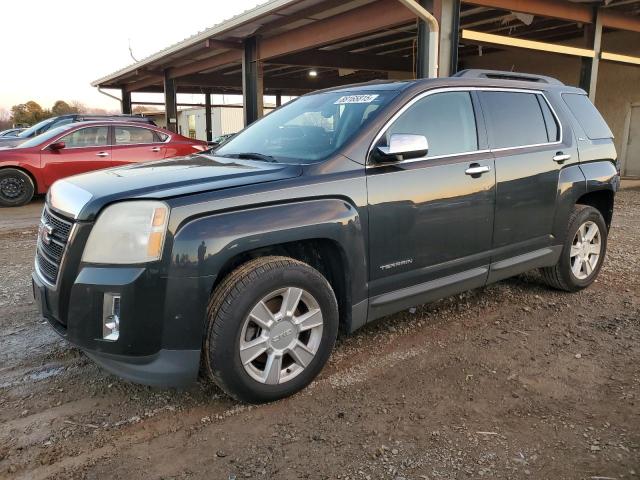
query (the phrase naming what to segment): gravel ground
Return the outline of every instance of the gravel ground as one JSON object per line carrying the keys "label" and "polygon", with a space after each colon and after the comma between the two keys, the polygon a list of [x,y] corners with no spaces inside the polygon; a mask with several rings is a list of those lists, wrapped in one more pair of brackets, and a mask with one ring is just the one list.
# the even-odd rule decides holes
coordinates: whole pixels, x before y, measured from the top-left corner
{"label": "gravel ground", "polygon": [[79,351],[64,344],[37,316],[29,288],[36,229],[3,217],[0,238],[0,478],[112,478],[167,479],[172,478],[387,479],[531,478],[536,479],[640,479],[640,193],[640,189],[627,189],[618,194],[607,259],[597,283],[585,291],[571,295],[546,289],[535,272],[396,315],[340,339],[329,365],[309,388],[292,398],[256,408],[232,402],[213,386],[199,383],[188,390],[160,390],[128,384],[104,372]]}

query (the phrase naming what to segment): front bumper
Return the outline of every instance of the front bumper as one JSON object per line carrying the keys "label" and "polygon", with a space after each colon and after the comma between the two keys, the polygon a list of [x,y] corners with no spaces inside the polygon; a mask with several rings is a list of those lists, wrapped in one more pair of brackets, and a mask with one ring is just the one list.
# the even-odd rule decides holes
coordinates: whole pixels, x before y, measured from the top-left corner
{"label": "front bumper", "polygon": [[[67,292],[69,296],[68,307],[63,315],[56,306],[60,304],[60,291],[44,282],[35,271],[32,275],[32,282],[34,298],[41,314],[61,337],[86,352],[88,356],[109,371],[123,378],[138,383],[155,386],[184,386],[197,380],[200,362],[200,344],[193,341],[183,341],[173,333],[181,326],[172,321],[167,329],[168,318],[178,318],[175,314],[175,306],[167,311],[165,307],[167,279],[144,267],[118,268],[84,266]],[[120,336],[116,342],[102,339],[103,301],[105,293],[121,295],[121,320]],[[186,289],[190,286],[188,281],[182,285]]]}
{"label": "front bumper", "polygon": [[133,382],[156,387],[184,387],[189,385],[197,379],[201,350],[169,350],[163,349],[153,355],[140,357],[106,354],[93,351],[84,350],[87,355],[106,370],[122,378]]}

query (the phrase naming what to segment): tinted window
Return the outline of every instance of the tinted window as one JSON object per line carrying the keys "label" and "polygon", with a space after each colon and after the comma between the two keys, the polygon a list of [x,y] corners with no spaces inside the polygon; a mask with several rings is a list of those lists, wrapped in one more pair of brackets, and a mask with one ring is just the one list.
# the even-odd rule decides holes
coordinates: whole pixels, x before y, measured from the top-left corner
{"label": "tinted window", "polygon": [[114,128],[115,132],[115,145],[130,144],[144,144],[157,142],[158,140],[153,131],[145,128],[133,127],[121,127],[117,126]]}
{"label": "tinted window", "polygon": [[546,100],[540,95],[537,96],[542,111],[547,131],[547,137],[549,142],[555,142],[560,140],[560,130],[556,118],[552,112]]}
{"label": "tinted window", "polygon": [[59,139],[59,141],[65,142],[66,148],[91,147],[96,146],[107,146],[108,127],[104,126],[100,127],[92,127],[79,129]]}
{"label": "tinted window", "polygon": [[491,91],[493,92],[481,92],[482,103],[492,148],[504,148],[548,143],[548,132],[540,105],[536,94],[513,92]]}
{"label": "tinted window", "polygon": [[427,96],[415,103],[404,112],[388,129],[378,145],[386,145],[391,134],[414,134],[426,136],[429,144],[429,157],[474,151],[478,149],[478,142],[475,117],[472,103],[469,92],[446,92]]}
{"label": "tinted window", "polygon": [[613,138],[613,134],[600,114],[591,102],[586,95],[578,94],[562,94],[563,99],[573,114],[585,131],[586,135],[591,139]]}

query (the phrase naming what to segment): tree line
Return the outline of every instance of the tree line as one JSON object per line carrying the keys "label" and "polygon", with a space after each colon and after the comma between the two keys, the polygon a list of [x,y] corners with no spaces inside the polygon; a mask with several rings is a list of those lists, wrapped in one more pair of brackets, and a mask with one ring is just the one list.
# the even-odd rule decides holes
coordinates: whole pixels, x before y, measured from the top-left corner
{"label": "tree line", "polygon": [[59,100],[54,103],[51,109],[44,108],[36,102],[32,101],[12,106],[10,111],[4,109],[0,110],[0,130],[10,128],[14,125],[30,126],[48,118],[61,115],[77,113],[85,113],[100,114],[113,113],[103,109],[89,108],[80,102],[76,101],[67,102],[63,100]]}

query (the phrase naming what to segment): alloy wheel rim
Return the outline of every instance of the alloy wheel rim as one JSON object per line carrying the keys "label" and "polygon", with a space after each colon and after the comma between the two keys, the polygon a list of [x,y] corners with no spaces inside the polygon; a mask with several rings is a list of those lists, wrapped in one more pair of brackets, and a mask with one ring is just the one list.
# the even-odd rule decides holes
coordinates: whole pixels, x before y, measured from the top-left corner
{"label": "alloy wheel rim", "polygon": [[602,240],[600,230],[597,224],[592,221],[588,221],[580,225],[574,237],[571,248],[570,255],[571,272],[578,280],[583,280],[589,277],[595,269],[598,263],[601,254],[602,244]]}
{"label": "alloy wheel rim", "polygon": [[256,303],[244,321],[239,344],[240,359],[246,372],[255,380],[263,384],[274,385],[286,383],[302,373],[315,358],[321,343],[323,327],[323,315],[317,300],[306,290],[295,287],[286,287],[269,293]]}
{"label": "alloy wheel rim", "polygon": [[24,182],[17,178],[13,177],[7,177],[0,180],[0,193],[4,198],[12,200],[19,197],[23,195],[25,191],[25,187]]}

